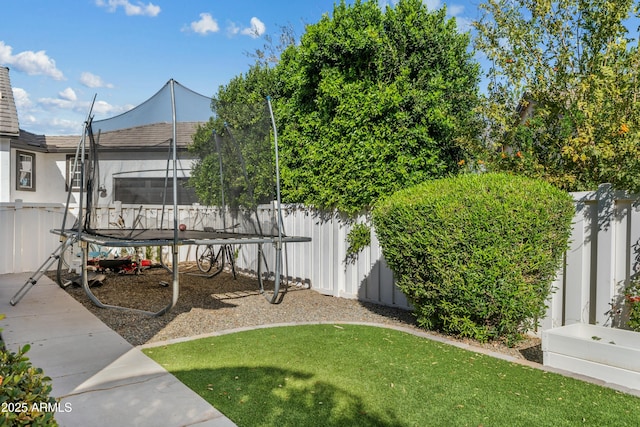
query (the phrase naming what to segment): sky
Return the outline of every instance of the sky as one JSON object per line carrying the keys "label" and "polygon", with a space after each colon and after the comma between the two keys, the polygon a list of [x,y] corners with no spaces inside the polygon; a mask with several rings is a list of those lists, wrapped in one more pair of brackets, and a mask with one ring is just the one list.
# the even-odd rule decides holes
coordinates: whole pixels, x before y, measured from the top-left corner
{"label": "sky", "polygon": [[[336,0],[153,0],[13,0],[0,2],[2,21],[0,28],[0,65],[8,67],[21,129],[37,134],[54,135],[80,135],[94,98],[93,116],[97,120],[123,113],[148,99],[171,79],[200,94],[212,96],[234,77],[246,72],[254,61],[249,55],[265,45],[265,36],[270,35],[276,40],[282,26],[292,26],[298,39],[304,32],[305,25],[317,23],[325,13],[331,15]],[[459,28],[466,31],[478,13],[475,0],[447,0],[448,15],[456,17]],[[441,8],[446,0],[423,0],[430,10]],[[379,0],[380,6],[393,5],[395,0]]]}

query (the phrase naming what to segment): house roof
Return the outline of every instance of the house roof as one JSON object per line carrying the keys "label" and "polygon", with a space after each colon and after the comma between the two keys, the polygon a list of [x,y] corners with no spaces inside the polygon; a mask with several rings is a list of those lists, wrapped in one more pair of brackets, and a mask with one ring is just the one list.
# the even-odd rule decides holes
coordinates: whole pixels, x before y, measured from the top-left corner
{"label": "house roof", "polygon": [[19,137],[19,127],[17,111],[9,76],[9,68],[0,65],[0,136]]}
{"label": "house roof", "polygon": [[[106,132],[94,135],[96,142],[100,150],[129,151],[166,151],[172,136],[172,123],[157,123],[155,124],[147,125]],[[75,136],[43,136],[47,151],[54,152],[75,150],[82,137],[77,135]],[[197,122],[178,122],[176,128],[177,148],[185,149],[192,141],[192,137],[201,123]]]}

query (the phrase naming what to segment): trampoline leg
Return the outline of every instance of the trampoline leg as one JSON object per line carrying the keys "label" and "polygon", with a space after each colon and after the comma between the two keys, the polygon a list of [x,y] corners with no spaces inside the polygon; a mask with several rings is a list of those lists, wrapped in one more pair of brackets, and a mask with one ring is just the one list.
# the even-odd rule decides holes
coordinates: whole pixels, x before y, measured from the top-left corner
{"label": "trampoline leg", "polygon": [[147,311],[138,309],[106,304],[102,303],[92,292],[88,283],[86,264],[86,260],[88,256],[88,247],[85,247],[83,253],[82,287],[87,295],[94,304],[100,308],[111,309],[116,309],[125,311],[129,311],[156,317],[163,315],[172,309],[177,302],[179,290],[178,272],[177,265],[177,258],[178,260],[177,251],[173,256],[173,274],[174,278],[173,283],[173,294],[172,301],[167,306],[156,312]]}
{"label": "trampoline leg", "polygon": [[75,237],[69,237],[59,245],[53,253],[49,257],[39,268],[34,275],[30,277],[10,301],[11,306],[15,306],[24,296],[37,282],[45,273],[54,262],[58,261],[68,246],[72,245],[75,241]]}
{"label": "trampoline leg", "polygon": [[282,250],[277,244],[275,248],[276,253],[275,268],[274,289],[272,294],[269,294],[264,288],[264,279],[262,276],[262,265],[264,260],[265,267],[267,265],[264,253],[262,248],[262,244],[258,244],[258,279],[260,288],[260,292],[264,295],[268,302],[272,304],[279,304],[282,300],[284,296],[284,293],[280,291],[281,279],[281,258]]}
{"label": "trampoline leg", "polygon": [[174,307],[177,303],[179,294],[179,279],[178,252],[178,248],[174,246],[173,251],[173,285],[172,300],[171,304],[167,307],[167,311]]}
{"label": "trampoline leg", "polygon": [[231,269],[233,277],[236,280],[237,276],[235,265],[234,252],[231,246],[232,245],[225,245],[226,249],[227,256],[229,260],[230,266],[231,264]]}

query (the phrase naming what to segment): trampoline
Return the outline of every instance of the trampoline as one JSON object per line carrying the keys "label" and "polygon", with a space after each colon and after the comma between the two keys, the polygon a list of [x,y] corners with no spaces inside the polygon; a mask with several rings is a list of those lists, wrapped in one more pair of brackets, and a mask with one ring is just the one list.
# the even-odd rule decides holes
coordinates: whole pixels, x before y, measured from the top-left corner
{"label": "trampoline", "polygon": [[[280,189],[277,131],[270,99],[266,98],[252,104],[244,102],[233,106],[212,103],[212,99],[193,92],[171,79],[160,91],[139,106],[118,116],[98,121],[93,120],[91,106],[75,156],[74,169],[79,172],[80,192],[78,216],[74,224],[66,224],[66,216],[61,227],[51,231],[60,236],[61,243],[34,276],[30,277],[10,302],[14,306],[54,262],[58,262],[58,281],[61,286],[62,253],[77,243],[82,249],[82,287],[94,304],[100,307],[136,311],[158,317],[171,310],[178,301],[180,286],[180,248],[193,245],[238,245],[246,256],[253,258],[251,271],[256,277],[260,291],[270,303],[281,303],[287,284],[286,264],[283,260],[289,243],[309,242],[309,237],[287,235],[284,230]],[[171,247],[172,297],[160,311],[147,311],[102,303],[91,291],[87,278],[88,249],[91,244],[114,248]],[[99,205],[101,193],[122,171],[101,161],[105,147],[128,133],[134,133],[148,145],[166,149],[166,165],[163,171],[162,203],[150,210],[143,210],[142,203],[135,217],[116,225],[102,220],[100,212],[107,208]],[[178,196],[179,176],[185,173],[177,154],[178,143],[184,146],[191,142],[192,135],[211,149],[207,171],[209,205],[212,214],[183,231],[179,226],[184,219],[179,217]],[[179,131],[184,125],[195,123],[195,134]],[[137,170],[138,177],[150,176],[148,171]],[[70,208],[71,190],[65,203]],[[158,173],[157,163],[149,168]]]}

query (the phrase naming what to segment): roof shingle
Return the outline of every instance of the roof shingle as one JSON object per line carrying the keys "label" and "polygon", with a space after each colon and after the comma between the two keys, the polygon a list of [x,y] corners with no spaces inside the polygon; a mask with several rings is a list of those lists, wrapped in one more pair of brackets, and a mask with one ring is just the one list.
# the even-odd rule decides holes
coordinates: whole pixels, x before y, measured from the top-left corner
{"label": "roof shingle", "polygon": [[19,127],[17,111],[10,81],[9,74],[9,68],[0,65],[0,136],[19,137]]}
{"label": "roof shingle", "polygon": [[[156,150],[166,150],[172,138],[172,123],[157,123],[102,133],[94,136],[100,150],[126,151],[135,150],[151,151]],[[81,139],[80,135],[74,136],[44,136],[45,141],[48,151],[67,151],[75,148]],[[192,137],[201,123],[195,122],[179,122],[176,126],[177,147],[184,149],[192,142]]]}

